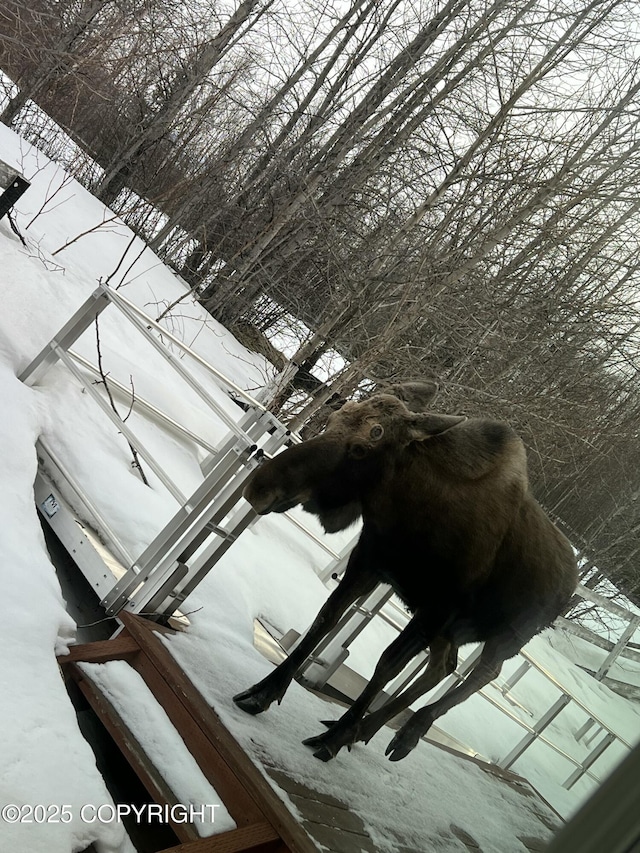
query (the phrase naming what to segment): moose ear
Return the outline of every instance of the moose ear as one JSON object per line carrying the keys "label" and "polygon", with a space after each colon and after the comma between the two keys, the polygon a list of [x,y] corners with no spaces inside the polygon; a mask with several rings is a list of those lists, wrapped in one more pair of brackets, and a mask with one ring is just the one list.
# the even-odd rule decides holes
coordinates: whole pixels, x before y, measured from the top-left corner
{"label": "moose ear", "polygon": [[389,387],[388,392],[392,394],[405,403],[406,407],[413,412],[427,412],[431,402],[436,395],[439,387],[437,382],[433,380],[417,380],[415,381],[407,381],[394,384]]}
{"label": "moose ear", "polygon": [[407,424],[410,441],[417,441],[424,440],[443,433],[466,421],[468,419],[463,416],[440,415],[428,413],[411,413],[407,420]]}

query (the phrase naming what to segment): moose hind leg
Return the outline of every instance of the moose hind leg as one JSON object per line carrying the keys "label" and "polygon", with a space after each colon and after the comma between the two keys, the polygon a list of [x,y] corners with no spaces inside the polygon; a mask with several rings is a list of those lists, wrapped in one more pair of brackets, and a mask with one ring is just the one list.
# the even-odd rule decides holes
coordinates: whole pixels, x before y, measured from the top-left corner
{"label": "moose hind leg", "polygon": [[400,693],[386,702],[375,711],[365,716],[359,725],[357,740],[367,743],[384,725],[437,685],[446,677],[454,672],[457,665],[457,647],[451,644],[448,640],[438,637],[430,645],[429,658],[426,670]]}
{"label": "moose hind leg", "polygon": [[378,578],[362,569],[359,558],[359,549],[357,544],[350,556],[343,578],[324,604],[307,632],[288,657],[263,679],[248,689],[237,694],[233,698],[234,703],[247,713],[255,715],[265,711],[275,701],[280,702],[294,676],[314,649],[338,622],[346,609],[359,598],[370,593],[378,583]]}
{"label": "moose hind leg", "polygon": [[501,670],[503,662],[518,652],[522,644],[513,634],[486,641],[478,661],[462,683],[455,686],[437,701],[418,710],[413,716],[397,733],[391,741],[385,753],[392,761],[401,760],[415,747],[420,739],[437,719],[453,707],[461,703],[497,677]]}

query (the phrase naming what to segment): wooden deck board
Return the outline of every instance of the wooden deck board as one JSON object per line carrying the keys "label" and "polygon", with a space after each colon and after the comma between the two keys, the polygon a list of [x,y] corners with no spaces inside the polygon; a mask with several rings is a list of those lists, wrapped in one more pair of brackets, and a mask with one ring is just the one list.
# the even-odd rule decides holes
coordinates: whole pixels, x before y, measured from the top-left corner
{"label": "wooden deck board", "polygon": [[[164,853],[239,853],[244,850],[259,853],[376,853],[378,849],[361,817],[337,796],[314,790],[287,767],[277,766],[262,754],[250,755],[240,746],[174,659],[156,632],[157,626],[140,617],[124,614],[127,632],[114,640],[77,647],[70,656],[58,662],[70,675],[80,672],[74,664],[81,660],[94,662],[123,657],[140,673],[183,737],[186,744],[216,789],[238,825],[238,830],[196,840],[189,840],[182,835],[182,843]],[[460,849],[461,844],[471,853],[493,853],[488,847],[484,849],[473,836],[473,827],[464,828],[451,824],[448,832],[440,830],[417,847],[406,838],[401,826],[387,839],[395,853],[424,853],[432,849]],[[543,851],[551,825],[548,807],[527,782],[509,771],[491,773],[499,783],[507,785],[522,797],[523,807],[540,820],[540,837],[525,836],[513,840],[533,853]],[[487,772],[492,772],[486,763],[465,755],[455,754],[461,760],[470,761]]]}
{"label": "wooden deck board", "polygon": [[329,795],[320,793],[295,780],[280,769],[269,765],[265,765],[268,774],[287,794],[302,816],[302,825],[316,841],[336,853],[376,853],[376,848],[361,818],[350,810],[346,804],[338,799]]}
{"label": "wooden deck board", "polygon": [[222,723],[215,712],[206,702],[156,635],[154,623],[130,614],[122,614],[127,630],[136,639],[147,656],[174,692],[189,709],[194,719],[214,748],[218,756],[229,765],[247,792],[256,802],[262,812],[291,850],[297,853],[317,853],[318,847],[299,826],[296,820],[253,762]]}

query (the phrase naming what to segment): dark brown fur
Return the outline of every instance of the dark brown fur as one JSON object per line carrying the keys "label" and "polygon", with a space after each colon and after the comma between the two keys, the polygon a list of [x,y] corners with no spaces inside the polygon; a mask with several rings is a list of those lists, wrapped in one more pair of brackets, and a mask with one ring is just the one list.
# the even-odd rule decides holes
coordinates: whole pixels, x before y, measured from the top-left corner
{"label": "dark brown fur", "polygon": [[[348,403],[330,417],[325,433],[274,458],[259,468],[249,480],[244,495],[259,513],[285,510],[298,503],[318,516],[327,530],[343,529],[361,513],[364,527],[340,585],[330,597],[305,638],[288,659],[267,678],[234,699],[243,709],[256,714],[280,697],[307,655],[353,601],[382,581],[390,583],[415,616],[406,628],[384,653],[369,684],[351,708],[327,733],[307,741],[325,761],[356,739],[368,739],[398,708],[398,701],[368,717],[363,717],[374,696],[421,649],[431,646],[433,662],[422,680],[426,690],[450,670],[460,643],[486,641],[482,656],[467,680],[437,702],[424,708],[396,735],[389,749],[394,760],[405,756],[436,718],[495,677],[502,663],[559,614],[573,592],[578,575],[571,545],[546,516],[529,491],[524,445],[505,423],[410,411],[397,396],[382,393],[360,403]],[[407,703],[415,701],[418,685],[407,690]]]}

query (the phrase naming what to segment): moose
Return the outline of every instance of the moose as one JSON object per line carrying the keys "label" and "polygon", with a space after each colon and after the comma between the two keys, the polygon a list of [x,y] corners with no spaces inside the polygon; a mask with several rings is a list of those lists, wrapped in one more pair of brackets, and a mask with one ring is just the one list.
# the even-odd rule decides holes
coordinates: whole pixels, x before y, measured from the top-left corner
{"label": "moose", "polygon": [[[367,686],[340,719],[322,733],[304,741],[321,761],[331,760],[343,746],[370,739],[387,721],[419,698],[456,668],[458,647],[468,642],[484,642],[482,653],[465,679],[416,712],[392,739],[385,753],[394,761],[404,758],[439,717],[498,676],[504,661],[516,654],[527,641],[554,621],[568,603],[577,583],[576,559],[570,543],[546,515],[529,490],[524,443],[507,424],[493,420],[438,414],[423,410],[424,399],[398,389],[357,402],[348,402],[330,416],[323,434],[286,450],[252,472],[243,494],[258,513],[283,512],[298,504],[318,517],[327,533],[343,529],[362,516],[362,529],[343,576],[303,638],[287,658],[265,678],[233,699],[247,713],[258,714],[280,699],[305,660],[353,602],[371,592],[379,582],[389,583],[413,616],[404,629],[384,651]],[[367,715],[371,702],[390,680],[396,677],[417,653],[429,649],[428,668],[399,695]],[[408,398],[415,412],[400,397]]]}

